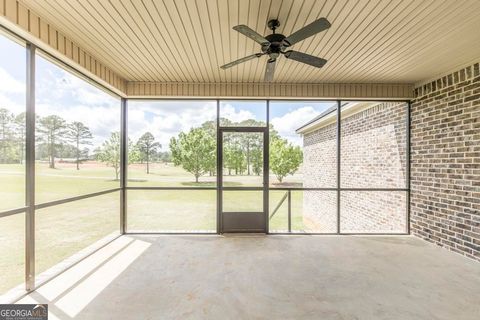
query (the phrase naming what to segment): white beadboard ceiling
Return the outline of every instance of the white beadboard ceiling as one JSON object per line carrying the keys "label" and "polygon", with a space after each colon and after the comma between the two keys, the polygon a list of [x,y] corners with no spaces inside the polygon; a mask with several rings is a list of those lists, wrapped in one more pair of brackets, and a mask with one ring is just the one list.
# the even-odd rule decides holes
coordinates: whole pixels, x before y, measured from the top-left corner
{"label": "white beadboard ceiling", "polygon": [[291,49],[325,58],[329,61],[324,68],[318,69],[282,58],[278,61],[274,82],[283,83],[365,82],[386,83],[417,83],[430,79],[480,58],[480,0],[325,0],[95,0],[19,0],[26,6],[57,28],[128,81],[182,82],[193,83],[262,82],[267,57],[262,57],[224,71],[219,66],[231,61],[260,51],[260,45],[233,30],[234,25],[245,24],[263,35],[271,33],[266,24],[270,18],[279,18],[281,25],[277,32],[287,35],[320,17],[325,17],[333,24],[330,29],[295,45]]}

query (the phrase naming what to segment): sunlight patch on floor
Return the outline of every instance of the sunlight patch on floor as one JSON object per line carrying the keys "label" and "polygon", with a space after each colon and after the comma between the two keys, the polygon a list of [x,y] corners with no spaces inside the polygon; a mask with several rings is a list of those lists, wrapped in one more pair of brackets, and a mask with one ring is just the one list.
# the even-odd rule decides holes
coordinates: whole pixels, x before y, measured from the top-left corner
{"label": "sunlight patch on floor", "polygon": [[54,304],[71,317],[75,317],[86,306],[99,294],[118,276],[148,248],[151,244],[140,240],[136,240],[107,262],[68,293]]}
{"label": "sunlight patch on floor", "polygon": [[117,239],[79,263],[45,284],[29,295],[16,302],[20,304],[27,303],[49,303],[49,319],[60,319],[54,313],[61,313],[73,318],[77,315],[140,256],[152,245],[147,241],[138,240],[125,236]]}
{"label": "sunlight patch on floor", "polygon": [[134,240],[127,237],[121,237],[114,241],[104,250],[100,250],[96,253],[86,258],[85,260],[69,269],[68,271],[61,274],[53,279],[37,290],[37,292],[50,301],[53,301],[72,287],[78,282],[93,272],[101,265],[111,258]]}

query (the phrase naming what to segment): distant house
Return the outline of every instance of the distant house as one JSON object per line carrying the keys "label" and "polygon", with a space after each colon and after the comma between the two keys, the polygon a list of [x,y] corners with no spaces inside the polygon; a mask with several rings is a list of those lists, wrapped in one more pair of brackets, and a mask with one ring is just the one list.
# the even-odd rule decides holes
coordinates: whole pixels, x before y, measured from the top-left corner
{"label": "distant house", "polygon": [[[341,137],[340,141],[341,151],[341,188],[405,188],[406,150],[406,104],[394,102],[350,102],[342,105]],[[405,232],[406,191],[343,191],[340,198],[341,228],[343,232]],[[337,163],[336,159],[337,141],[336,134],[337,130],[336,107],[332,107],[295,131],[302,135],[304,147],[303,184],[304,188],[335,188],[337,184]],[[315,191],[304,191],[303,206],[304,225],[308,229],[319,232],[335,232],[337,227],[337,191]]]}

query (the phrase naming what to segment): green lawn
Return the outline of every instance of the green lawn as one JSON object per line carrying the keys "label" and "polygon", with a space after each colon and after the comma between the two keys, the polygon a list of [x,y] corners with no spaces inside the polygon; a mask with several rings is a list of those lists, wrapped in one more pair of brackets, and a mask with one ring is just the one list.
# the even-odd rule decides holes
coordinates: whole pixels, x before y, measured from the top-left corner
{"label": "green lawn", "polygon": [[[114,170],[99,164],[85,164],[78,172],[72,164],[58,164],[56,169],[49,169],[47,164],[39,162],[36,166],[36,203],[42,203],[54,200],[77,196],[83,194],[119,187],[119,182],[114,180]],[[0,164],[0,211],[16,208],[24,206],[25,200],[25,195],[24,190],[25,186],[24,165],[10,165]]]}
{"label": "green lawn", "polygon": [[[36,273],[40,273],[105,237],[119,231],[119,191],[105,195],[38,210],[36,214]],[[216,190],[128,190],[128,208],[127,227],[129,231],[139,230],[146,231],[216,231]],[[114,180],[114,170],[99,163],[85,163],[78,172],[72,164],[58,164],[57,169],[49,169],[47,163],[38,163],[36,167],[36,202],[40,203],[118,187],[120,182]],[[19,214],[0,218],[0,295],[23,281],[24,269],[25,214]],[[191,175],[180,168],[165,164],[154,164],[151,168],[152,173],[147,175],[143,165],[138,164],[129,166],[129,186],[198,186],[215,187],[216,177],[204,176],[197,185]],[[0,211],[24,206],[24,165],[0,165]],[[238,191],[224,194],[225,210],[258,211],[261,206],[261,192],[253,191]],[[294,230],[303,230],[302,210],[303,200],[303,192],[292,192],[292,225]],[[283,231],[287,229],[287,204],[286,200],[270,221],[270,231]],[[258,177],[240,176],[227,176],[224,183],[231,186],[254,185],[259,182]],[[286,191],[270,191],[270,210],[274,209]],[[286,181],[286,186],[297,185],[302,177],[289,177]]]}
{"label": "green lawn", "polygon": [[[127,227],[129,231],[216,231],[216,190],[164,190],[158,191],[128,190],[128,216]],[[236,207],[239,212],[262,211],[262,191],[235,191],[224,196],[224,211],[235,211]],[[303,230],[303,220],[302,216],[303,192],[292,192],[292,228],[296,230]],[[287,200],[282,205],[270,221],[270,231],[284,231],[288,229]],[[287,191],[270,191],[270,212],[272,212]]]}

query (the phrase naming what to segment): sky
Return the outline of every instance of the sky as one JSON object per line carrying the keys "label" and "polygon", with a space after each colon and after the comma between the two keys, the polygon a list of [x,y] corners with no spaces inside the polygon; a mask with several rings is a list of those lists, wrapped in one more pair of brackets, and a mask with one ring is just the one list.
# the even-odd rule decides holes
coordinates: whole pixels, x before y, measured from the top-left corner
{"label": "sky", "polygon": [[25,63],[26,59],[25,54],[25,49],[11,40],[0,34],[0,108],[6,108],[17,114],[25,110],[25,96],[26,88],[25,84],[26,70]]}
{"label": "sky", "polygon": [[[100,146],[109,136],[111,132],[120,130],[120,99],[114,97],[40,56],[36,58],[36,111],[38,116],[58,115],[68,122],[79,121],[89,127],[94,137],[93,146],[88,146],[90,150]],[[184,100],[171,101],[131,100],[128,103],[128,126],[129,138],[135,143],[144,132],[150,131],[162,146],[161,151],[167,151],[170,139],[182,131],[187,131],[209,120],[216,120],[216,102],[204,100],[200,101]],[[6,108],[16,114],[25,111],[25,48],[0,34],[0,108]],[[281,136],[296,145],[302,145],[302,137],[296,134],[295,130],[330,107],[335,102],[270,101],[270,121]],[[266,101],[241,101],[225,100],[220,103],[220,116],[235,122],[250,119],[266,121]]]}
{"label": "sky", "polygon": [[[128,101],[128,130],[130,138],[135,141],[145,132],[151,132],[162,145],[162,151],[167,151],[170,139],[182,131],[187,131],[195,127],[199,127],[203,122],[216,120],[216,101],[146,101]],[[294,132],[295,130],[314,118],[337,102],[272,102],[270,104],[270,121],[281,136],[296,145],[302,146],[302,137]],[[238,122],[249,119],[254,119],[260,121],[266,121],[266,103],[257,101],[221,101],[220,108],[220,115],[234,122]]]}

